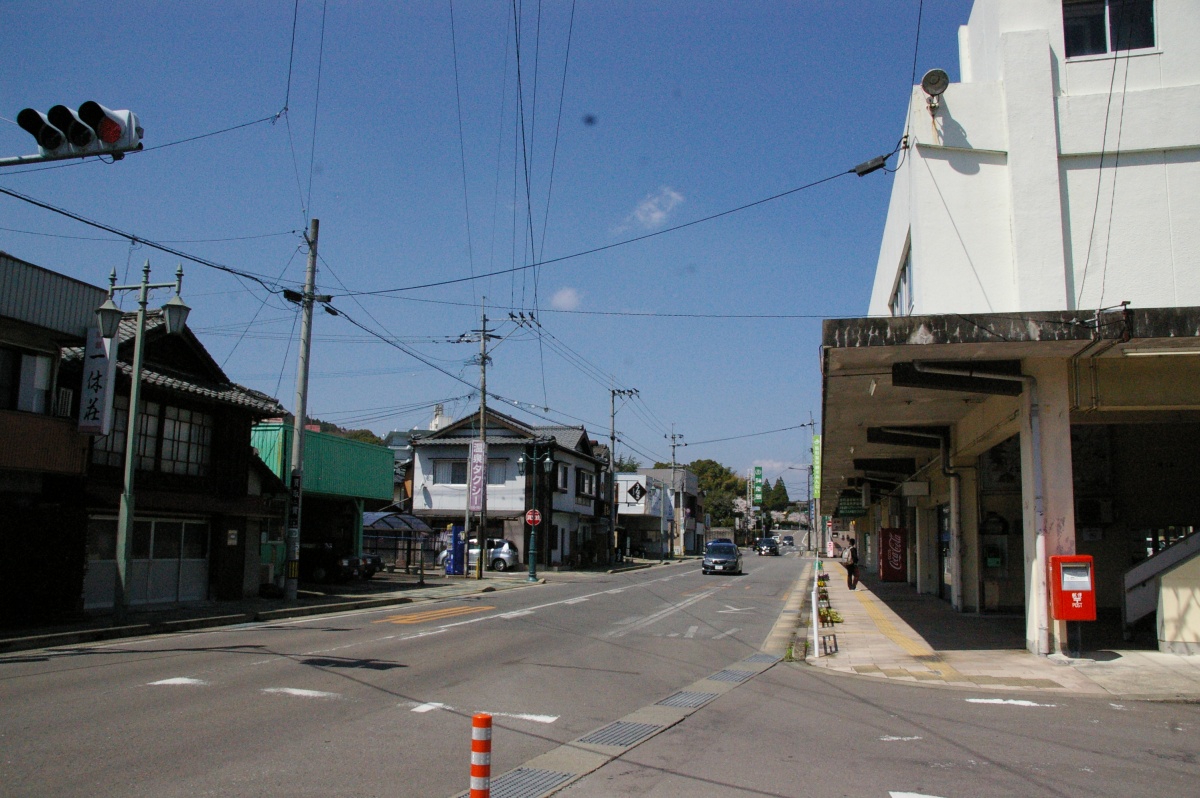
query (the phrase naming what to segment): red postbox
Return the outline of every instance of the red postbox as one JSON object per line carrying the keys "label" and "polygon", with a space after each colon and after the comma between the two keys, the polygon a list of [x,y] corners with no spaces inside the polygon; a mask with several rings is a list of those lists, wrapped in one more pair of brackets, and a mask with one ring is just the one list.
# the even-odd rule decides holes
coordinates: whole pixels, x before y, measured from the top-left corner
{"label": "red postbox", "polygon": [[1094,621],[1096,617],[1096,593],[1093,557],[1089,555],[1051,555],[1050,560],[1050,587],[1052,615],[1055,620],[1076,621]]}

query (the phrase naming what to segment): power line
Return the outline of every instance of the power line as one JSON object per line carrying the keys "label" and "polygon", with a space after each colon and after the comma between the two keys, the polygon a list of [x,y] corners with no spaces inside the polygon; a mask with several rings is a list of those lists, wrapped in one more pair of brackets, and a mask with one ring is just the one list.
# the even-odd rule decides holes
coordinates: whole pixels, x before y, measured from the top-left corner
{"label": "power line", "polygon": [[[579,252],[529,264],[472,276],[452,279],[405,287],[356,292],[357,295],[381,295],[443,286],[538,268],[543,266],[578,258],[649,239],[710,221],[776,200],[804,190],[810,189],[849,174],[855,174],[856,170],[852,168],[789,190],[730,209],[667,228],[620,241]],[[893,152],[883,158],[890,157]]]}

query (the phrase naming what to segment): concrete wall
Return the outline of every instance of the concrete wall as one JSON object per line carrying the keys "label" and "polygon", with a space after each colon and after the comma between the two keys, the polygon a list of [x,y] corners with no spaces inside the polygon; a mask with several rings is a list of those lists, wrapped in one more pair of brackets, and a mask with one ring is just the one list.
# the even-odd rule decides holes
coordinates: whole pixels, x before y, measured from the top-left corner
{"label": "concrete wall", "polygon": [[960,82],[950,84],[932,117],[919,86],[913,90],[906,126],[910,142],[895,180],[868,312],[885,315],[906,252],[911,250],[916,314],[962,312],[1014,312],[1098,307],[1127,300],[1145,308],[1200,305],[1200,182],[1200,57],[1194,43],[1200,36],[1200,4],[1179,0],[1156,1],[1156,48],[1127,54],[1065,58],[1060,0],[976,0],[969,23],[960,31]]}
{"label": "concrete wall", "polygon": [[1200,654],[1200,558],[1194,558],[1164,575],[1161,580],[1157,618],[1158,636],[1160,650],[1184,654]]}

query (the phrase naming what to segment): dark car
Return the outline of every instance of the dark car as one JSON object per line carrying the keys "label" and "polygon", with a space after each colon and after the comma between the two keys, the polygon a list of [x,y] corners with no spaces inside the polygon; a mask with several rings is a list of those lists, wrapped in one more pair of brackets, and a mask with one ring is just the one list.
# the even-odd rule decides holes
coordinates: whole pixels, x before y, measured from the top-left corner
{"label": "dark car", "polygon": [[782,538],[782,546],[795,546],[794,536],[790,535],[784,535]]}
{"label": "dark car", "polygon": [[363,579],[370,579],[377,573],[384,570],[383,558],[378,554],[374,553],[363,553],[360,558],[360,566],[361,570],[360,574]]}
{"label": "dark car", "polygon": [[732,543],[718,543],[714,542],[708,544],[705,548],[702,564],[702,573],[706,575],[719,572],[742,574],[742,555],[737,546]]}
{"label": "dark car", "polygon": [[361,561],[359,557],[339,552],[331,542],[300,543],[299,567],[301,580],[321,583],[332,582],[345,582],[358,575],[361,569]]}
{"label": "dark car", "polygon": [[768,555],[779,556],[780,552],[778,542],[773,538],[762,538],[757,541],[755,548],[758,555]]}

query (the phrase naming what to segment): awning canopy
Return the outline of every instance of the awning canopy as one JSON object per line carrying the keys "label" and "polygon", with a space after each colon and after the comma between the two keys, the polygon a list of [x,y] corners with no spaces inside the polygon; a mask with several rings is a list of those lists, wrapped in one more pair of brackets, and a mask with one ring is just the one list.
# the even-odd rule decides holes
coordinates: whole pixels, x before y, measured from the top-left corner
{"label": "awning canopy", "polygon": [[877,489],[896,485],[939,455],[940,443],[950,430],[978,405],[994,395],[1019,395],[1022,360],[1029,358],[1071,359],[1082,355],[1128,362],[1145,359],[1124,356],[1167,350],[1200,354],[1200,307],[1133,310],[983,314],[834,319],[824,321],[822,346],[823,408],[820,480],[823,513],[835,514],[843,494],[860,496],[864,482]]}

